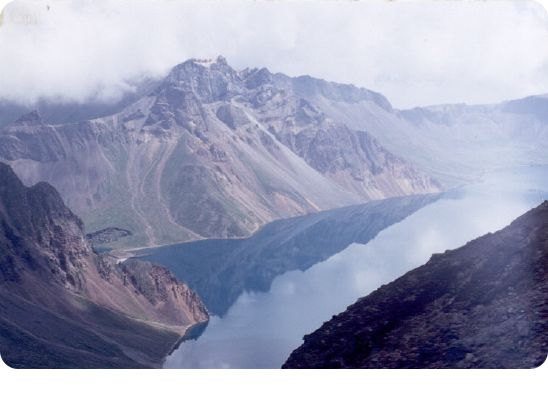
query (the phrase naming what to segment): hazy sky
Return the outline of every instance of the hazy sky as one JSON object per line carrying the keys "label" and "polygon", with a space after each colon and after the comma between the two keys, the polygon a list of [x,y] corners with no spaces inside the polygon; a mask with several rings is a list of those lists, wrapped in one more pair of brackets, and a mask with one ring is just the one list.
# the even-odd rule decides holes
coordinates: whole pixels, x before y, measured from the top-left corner
{"label": "hazy sky", "polygon": [[111,100],[132,87],[132,81],[144,75],[162,75],[172,66],[190,57],[213,57],[222,53],[235,68],[267,66],[270,70],[294,75],[306,74],[340,82],[349,82],[381,92],[399,108],[450,102],[488,103],[535,94],[548,93],[548,15],[538,3],[522,1],[419,1],[266,2],[262,1],[203,2],[84,0],[17,0],[6,7],[0,27],[0,98],[30,101],[43,97],[82,101],[89,99]]}

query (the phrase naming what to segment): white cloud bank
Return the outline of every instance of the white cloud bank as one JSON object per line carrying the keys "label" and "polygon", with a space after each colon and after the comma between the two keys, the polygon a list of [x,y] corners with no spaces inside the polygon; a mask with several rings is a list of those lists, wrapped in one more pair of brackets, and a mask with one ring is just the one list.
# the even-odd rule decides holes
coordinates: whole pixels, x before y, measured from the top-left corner
{"label": "white cloud bank", "polygon": [[28,102],[44,97],[78,101],[115,99],[132,88],[132,81],[144,76],[160,76],[176,64],[190,57],[213,57],[222,53],[235,68],[266,66],[270,69],[292,75],[307,74],[335,81],[352,83],[384,93],[397,108],[449,102],[483,103],[548,92],[548,16],[538,3],[521,1],[446,2],[410,1],[269,2],[233,1],[229,2],[132,1],[99,0],[93,1],[17,0],[6,7],[0,29],[0,98]]}

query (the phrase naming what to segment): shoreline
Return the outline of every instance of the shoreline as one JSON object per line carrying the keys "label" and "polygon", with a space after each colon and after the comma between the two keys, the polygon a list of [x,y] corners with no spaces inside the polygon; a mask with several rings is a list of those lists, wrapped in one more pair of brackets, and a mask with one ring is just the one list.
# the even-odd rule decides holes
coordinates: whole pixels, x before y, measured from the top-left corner
{"label": "shoreline", "polygon": [[197,340],[203,333],[206,329],[209,324],[209,318],[205,321],[196,323],[188,326],[185,330],[181,337],[174,343],[167,354],[163,358],[159,368],[163,369],[166,361],[168,357],[172,354],[179,348],[181,344],[187,341],[193,340]]}

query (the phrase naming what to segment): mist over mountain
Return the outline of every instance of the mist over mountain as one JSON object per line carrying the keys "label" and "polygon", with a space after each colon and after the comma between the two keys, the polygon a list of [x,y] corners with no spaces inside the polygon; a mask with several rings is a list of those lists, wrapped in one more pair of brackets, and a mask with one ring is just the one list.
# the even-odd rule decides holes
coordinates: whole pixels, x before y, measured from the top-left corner
{"label": "mist over mountain", "polygon": [[[209,239],[166,249],[177,254],[177,261],[166,260],[159,248],[158,259],[205,296],[213,311],[223,315],[244,290],[267,290],[275,276],[293,268],[305,269],[325,256],[320,250],[340,250],[341,244],[357,240],[360,230],[342,237],[340,244],[328,232],[337,228],[345,214],[378,217],[355,205],[393,197],[433,193],[478,179],[487,171],[508,167],[548,164],[548,128],[545,96],[534,96],[493,105],[445,105],[405,110],[396,110],[384,96],[367,89],[306,76],[292,77],[263,68],[235,70],[221,57],[214,59],[191,59],[174,67],[164,79],[144,82],[142,89],[114,105],[40,103],[44,116],[37,109],[27,112],[0,129],[0,160],[9,163],[28,189],[7,169],[2,169],[6,179],[5,214],[2,278],[16,290],[1,293],[6,305],[4,348],[12,348],[15,342],[27,342],[28,314],[57,325],[60,317],[89,325],[76,340],[95,340],[96,331],[110,338],[80,358],[69,348],[57,353],[60,338],[47,329],[40,332],[41,353],[56,353],[51,364],[33,356],[31,346],[10,358],[15,365],[29,355],[37,367],[60,366],[156,367],[189,326],[207,321],[207,312],[198,297],[163,268],[132,259],[119,264],[115,256],[95,254],[90,245],[98,249],[123,249]],[[330,218],[323,226],[312,225],[315,240],[307,241],[308,229],[293,239],[268,232],[294,221],[271,221],[299,216],[294,223],[315,223],[314,213],[325,212]],[[404,208],[389,214],[385,211],[386,222],[397,221],[407,214]],[[60,213],[60,222],[51,227],[49,210]],[[64,204],[83,217],[88,233],[86,240],[82,223]],[[119,341],[117,328],[135,332]],[[155,341],[136,351],[137,342],[145,338]],[[327,235],[331,243],[308,249]],[[102,356],[115,347],[116,361]],[[30,240],[23,244],[17,231],[23,231]],[[25,313],[17,313],[17,304],[24,304]],[[13,224],[13,217],[23,217],[22,224]],[[87,305],[83,314],[78,308],[81,301]],[[329,227],[322,236],[314,230]],[[3,112],[12,114],[9,104]],[[59,190],[64,202],[51,186]],[[180,294],[173,297],[169,288]]]}
{"label": "mist over mountain", "polygon": [[[130,4],[119,0],[82,1],[14,0],[0,11],[0,356],[9,367],[27,368],[533,368],[544,362],[548,348],[548,200],[548,137],[548,12],[535,1],[480,2],[368,1],[320,2],[144,0]],[[196,389],[185,377],[177,388],[203,391],[209,379],[198,379]],[[137,379],[121,381],[133,393]]]}
{"label": "mist over mountain", "polygon": [[188,58],[209,58],[221,53],[239,70],[248,66],[265,67],[293,76],[308,74],[324,79],[365,86],[381,92],[398,108],[457,102],[490,103],[548,91],[546,10],[536,1],[488,2],[464,2],[412,1],[387,3],[381,0],[341,2],[275,2],[219,1],[213,6],[208,2],[138,1],[130,8],[118,0],[101,0],[100,4],[84,2],[54,2],[50,0],[13,0],[3,11],[0,45],[3,60],[0,64],[0,99],[12,99],[20,103],[36,102],[41,99],[82,102],[93,99],[109,103],[135,88],[134,79],[144,75],[154,77],[163,75],[178,62]]}
{"label": "mist over mountain", "polygon": [[[446,105],[406,110],[396,110],[383,95],[366,89],[304,76],[294,78],[262,68],[236,71],[220,56],[213,60],[191,59],[173,68],[163,80],[146,82],[138,95],[128,96],[126,104],[100,109],[85,105],[66,111],[52,103],[50,109],[57,119],[77,119],[82,121],[51,125],[40,114],[26,115],[0,130],[0,159],[10,163],[27,185],[46,180],[58,189],[69,207],[82,217],[91,232],[115,226],[134,234],[111,244],[113,248],[164,244],[203,238],[243,238],[272,220],[389,197],[432,192],[473,180],[486,171],[502,167],[547,163],[548,127],[544,110],[545,97],[539,96],[492,105]],[[112,113],[92,120],[97,113]]]}
{"label": "mist over mountain", "polygon": [[27,185],[46,180],[57,188],[68,205],[83,218],[89,231],[118,226],[135,234],[122,240],[117,245],[152,245],[212,237],[230,238],[248,236],[268,221],[387,197],[439,191],[440,187],[436,181],[386,149],[363,128],[350,128],[345,123],[334,120],[303,96],[317,89],[316,95],[329,98],[336,102],[366,102],[383,110],[390,110],[390,104],[379,94],[363,89],[306,78],[291,78],[262,69],[235,70],[221,57],[215,60],[189,60],[175,67],[155,89],[115,114],[97,119],[56,125],[47,124],[37,112],[24,116],[0,130],[0,159],[9,162]]}
{"label": "mist over mountain", "polygon": [[31,104],[7,100],[0,100],[0,128],[16,121],[22,116],[35,110],[40,113],[42,120],[46,123],[52,124],[73,123],[111,115],[118,112],[128,105],[136,101],[144,95],[156,87],[161,79],[149,77],[147,78],[141,78],[133,83],[133,89],[122,94],[120,98],[113,100],[104,101],[93,99],[86,100],[81,102],[72,100],[52,99],[42,98]]}
{"label": "mist over mountain", "polygon": [[[546,109],[548,102],[544,96],[535,96],[489,105],[450,104],[402,110],[395,109],[388,105],[364,99],[345,100],[324,94],[315,94],[315,90],[302,92],[304,97],[334,119],[345,124],[352,129],[363,129],[373,136],[387,149],[412,163],[418,168],[439,180],[446,187],[452,187],[477,178],[486,171],[522,165],[546,164],[548,159],[545,153],[548,149],[548,124],[546,114]],[[359,88],[349,89],[357,94]]]}

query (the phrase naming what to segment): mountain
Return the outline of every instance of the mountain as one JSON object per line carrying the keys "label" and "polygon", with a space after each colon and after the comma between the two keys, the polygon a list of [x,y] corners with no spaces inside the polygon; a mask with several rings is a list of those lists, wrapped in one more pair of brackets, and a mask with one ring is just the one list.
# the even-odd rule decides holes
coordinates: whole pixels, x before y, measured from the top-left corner
{"label": "mountain", "polygon": [[185,280],[191,288],[197,292],[211,312],[223,316],[244,291],[268,291],[274,278],[290,270],[305,270],[341,251],[352,243],[367,243],[385,228],[401,220],[439,198],[439,194],[391,198],[348,207],[340,208],[272,222],[264,226],[251,237],[244,239],[210,239],[165,246],[151,249],[143,249],[135,252],[136,258],[146,260],[165,266],[178,277]]}
{"label": "mountain", "polygon": [[294,351],[284,365],[285,368],[534,368],[545,361],[548,350],[548,200],[538,207],[531,210],[500,231],[480,237],[455,250],[433,255],[427,263],[359,300],[342,313],[334,317],[312,334],[305,336],[303,345]]}
{"label": "mountain", "polygon": [[307,77],[301,77],[303,86],[298,93],[336,121],[346,124],[350,129],[365,130],[387,149],[437,179],[447,188],[478,178],[482,173],[496,169],[515,167],[520,165],[547,164],[548,136],[548,100],[546,96],[536,96],[490,105],[451,104],[400,110],[393,108],[381,98],[368,98],[359,88],[349,85],[345,88],[353,92],[345,97],[337,97],[325,92],[327,82]]}
{"label": "mountain", "polygon": [[5,100],[0,100],[0,128],[14,122],[24,115],[33,111],[38,111],[45,122],[53,124],[72,123],[108,116],[116,113],[139,99],[157,86],[159,81],[153,78],[144,78],[129,82],[130,89],[119,98],[112,100],[102,100],[92,99],[88,101],[80,102],[60,101],[48,99],[42,99],[32,104],[28,103],[26,104]]}
{"label": "mountain", "polygon": [[[37,112],[28,114],[0,130],[0,159],[9,163],[27,185],[46,180],[58,189],[68,206],[81,216],[91,232],[113,227],[129,231],[133,234],[110,243],[111,247],[155,245],[205,238],[238,238],[248,236],[264,224],[273,220],[389,197],[440,191],[438,183],[386,149],[363,128],[349,128],[346,123],[335,120],[300,93],[307,88],[300,81],[261,69],[236,71],[221,56],[214,61],[189,60],[177,66],[147,94],[109,116],[72,123],[50,125]],[[320,92],[336,99],[364,99],[390,109],[388,102],[378,94],[361,89],[359,95],[345,85],[330,84]]]}
{"label": "mountain", "polygon": [[39,183],[29,188],[25,187],[8,165],[0,163],[0,352],[4,361],[12,367],[37,368],[65,368],[156,367],[161,365],[164,358],[190,327],[208,321],[208,314],[198,296],[185,285],[175,279],[167,269],[145,262],[133,261],[118,265],[113,257],[95,255],[85,237],[82,221],[66,207],[55,189],[47,183]]}

